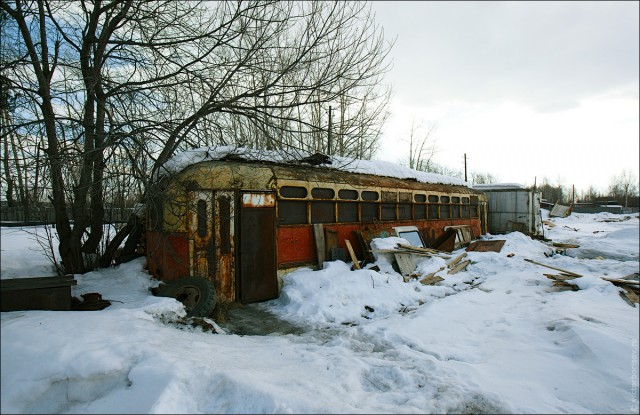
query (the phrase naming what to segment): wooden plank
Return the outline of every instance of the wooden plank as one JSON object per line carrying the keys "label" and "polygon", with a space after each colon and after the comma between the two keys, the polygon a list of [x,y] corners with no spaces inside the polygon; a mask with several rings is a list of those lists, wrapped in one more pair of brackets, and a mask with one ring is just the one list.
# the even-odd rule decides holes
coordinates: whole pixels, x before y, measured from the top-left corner
{"label": "wooden plank", "polygon": [[349,240],[345,238],[345,243],[349,254],[353,263],[354,268],[357,270],[361,269],[359,262],[355,254],[351,244]]}
{"label": "wooden plank", "polygon": [[573,276],[572,276],[560,274],[542,274],[548,278],[559,281],[562,281],[571,280],[579,277]]}
{"label": "wooden plank", "polygon": [[436,283],[444,280],[445,279],[439,276],[429,275],[419,280],[420,283],[424,285],[432,285]]}
{"label": "wooden plank", "polygon": [[581,245],[566,243],[552,242],[552,245],[556,247],[563,248],[579,248],[580,246]]}
{"label": "wooden plank", "polygon": [[623,284],[636,285],[640,285],[640,281],[636,281],[630,280],[621,279],[613,278],[601,277],[602,279],[610,282]]}
{"label": "wooden plank", "polygon": [[381,254],[390,254],[388,253],[394,254],[398,253],[405,254],[410,254],[415,256],[424,257],[428,257],[439,256],[439,255],[428,253],[418,252],[402,249],[386,249],[376,250],[378,249],[373,249],[369,252]]}
{"label": "wooden plank", "polygon": [[403,253],[395,253],[394,256],[400,270],[401,275],[405,276],[412,274],[416,267],[412,254],[408,253],[407,254]]}
{"label": "wooden plank", "polygon": [[334,259],[331,256],[331,252],[333,248],[339,248],[338,233],[336,230],[326,228],[324,229],[325,237],[325,258],[332,260]]}
{"label": "wooden plank", "polygon": [[452,267],[456,265],[461,260],[465,257],[466,257],[467,253],[465,252],[464,252],[454,259],[447,264],[447,267],[451,268]]}
{"label": "wooden plank", "polygon": [[448,259],[452,257],[446,252],[435,250],[436,249],[426,248],[416,247],[402,244],[398,244],[397,246],[402,249],[413,252],[424,253],[436,255],[442,258]]}
{"label": "wooden plank", "polygon": [[323,224],[314,224],[313,226],[315,243],[316,245],[316,251],[318,263],[318,268],[322,269],[325,258],[325,251],[326,253],[325,244],[325,236],[323,228]]}
{"label": "wooden plank", "polygon": [[578,277],[582,277],[583,275],[566,270],[548,265],[534,261],[535,260],[527,259],[525,257],[524,261],[525,261],[538,265],[552,269],[559,271],[560,271],[566,274],[571,275]]}
{"label": "wooden plank", "polygon": [[470,260],[467,260],[462,262],[452,269],[450,269],[447,273],[452,275],[457,273],[466,268],[471,262]]}
{"label": "wooden plank", "polygon": [[624,290],[623,294],[633,303],[640,304],[640,298],[637,293],[630,289],[626,287],[622,287]]}

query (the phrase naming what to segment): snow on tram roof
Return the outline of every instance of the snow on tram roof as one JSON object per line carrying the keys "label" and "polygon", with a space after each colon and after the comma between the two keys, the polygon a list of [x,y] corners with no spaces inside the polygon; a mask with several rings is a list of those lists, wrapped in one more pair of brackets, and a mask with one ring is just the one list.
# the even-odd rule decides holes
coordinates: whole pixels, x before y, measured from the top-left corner
{"label": "snow on tram roof", "polygon": [[[164,164],[162,174],[174,174],[193,164],[208,161],[220,160],[234,156],[238,159],[249,161],[254,161],[290,164],[300,164],[302,160],[313,156],[305,152],[293,152],[287,153],[282,151],[264,150],[259,150],[240,147],[223,146],[206,147],[185,151],[177,154]],[[336,156],[327,156],[325,162],[319,163],[316,167],[332,168],[347,172],[366,174],[404,179],[414,179],[422,183],[453,185],[471,187],[469,183],[457,178],[439,174],[419,171],[390,162],[377,160],[362,160]]]}

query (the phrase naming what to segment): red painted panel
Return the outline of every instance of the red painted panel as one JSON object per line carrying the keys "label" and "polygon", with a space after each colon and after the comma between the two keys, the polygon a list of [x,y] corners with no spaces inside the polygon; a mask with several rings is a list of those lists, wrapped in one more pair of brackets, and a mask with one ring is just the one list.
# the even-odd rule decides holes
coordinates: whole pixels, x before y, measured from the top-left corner
{"label": "red painted panel", "polygon": [[165,234],[153,231],[149,231],[146,236],[147,264],[150,274],[156,278],[165,281],[171,281],[189,275],[189,243],[186,234],[181,233],[169,234]]}
{"label": "red painted panel", "polygon": [[315,247],[315,241],[313,235],[313,228],[309,225],[303,225],[299,226],[294,226],[278,227],[277,232],[277,245],[278,265],[291,262],[313,262],[316,260]]}
{"label": "red painted panel", "polygon": [[[277,245],[278,265],[307,262],[316,264],[317,260],[315,248],[315,241],[312,227],[308,225],[278,227],[277,234]],[[470,225],[476,237],[480,235],[480,219],[464,219],[427,220],[421,221],[404,221],[382,222],[376,228],[391,228],[397,226],[417,226],[422,234],[426,244],[430,246],[433,241],[443,234],[445,226],[460,225]],[[351,224],[325,224],[323,228],[335,230],[338,234],[339,247],[346,249],[345,239],[349,240],[358,258],[364,257],[359,241],[354,231],[362,229],[373,229],[373,224]]]}

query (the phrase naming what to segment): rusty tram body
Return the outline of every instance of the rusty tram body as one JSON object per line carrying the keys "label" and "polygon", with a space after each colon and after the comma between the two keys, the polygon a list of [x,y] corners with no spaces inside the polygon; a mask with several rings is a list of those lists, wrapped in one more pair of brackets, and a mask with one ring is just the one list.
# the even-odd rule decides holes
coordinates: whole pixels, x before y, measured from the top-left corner
{"label": "rusty tram body", "polygon": [[486,232],[487,197],[481,192],[462,185],[429,184],[413,180],[369,175],[313,166],[231,160],[209,160],[190,165],[170,178],[163,179],[161,188],[148,205],[146,245],[147,265],[150,273],[164,283],[160,294],[181,299],[191,315],[209,315],[217,301],[249,303],[277,298],[279,291],[279,276],[300,266],[315,266],[318,260],[313,225],[320,224],[337,234],[339,247],[345,248],[348,239],[360,259],[365,254],[354,231],[376,227],[416,226],[427,245],[443,234],[445,226],[469,225],[476,236]]}

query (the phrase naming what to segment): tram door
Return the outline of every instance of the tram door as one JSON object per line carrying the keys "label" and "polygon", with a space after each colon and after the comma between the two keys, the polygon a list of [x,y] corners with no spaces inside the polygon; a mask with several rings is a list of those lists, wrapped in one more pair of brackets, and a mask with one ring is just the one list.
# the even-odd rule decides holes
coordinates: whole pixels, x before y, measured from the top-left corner
{"label": "tram door", "polygon": [[278,297],[277,287],[276,228],[275,194],[271,193],[243,192],[240,198],[241,208],[240,212],[239,259],[239,284],[240,302],[247,303],[268,300]]}

